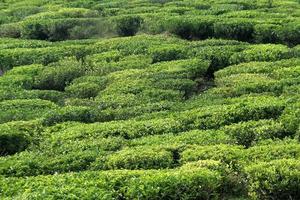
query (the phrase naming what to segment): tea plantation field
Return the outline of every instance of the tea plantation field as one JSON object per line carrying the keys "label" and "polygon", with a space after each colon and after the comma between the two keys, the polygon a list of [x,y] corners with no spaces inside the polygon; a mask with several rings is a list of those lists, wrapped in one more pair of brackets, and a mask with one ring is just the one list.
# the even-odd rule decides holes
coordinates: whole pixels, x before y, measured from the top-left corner
{"label": "tea plantation field", "polygon": [[0,0],[0,200],[42,200],[47,199],[84,200],[97,199],[112,200],[137,199],[154,200],[158,199],[237,200],[263,199],[300,200],[300,0],[97,0]]}

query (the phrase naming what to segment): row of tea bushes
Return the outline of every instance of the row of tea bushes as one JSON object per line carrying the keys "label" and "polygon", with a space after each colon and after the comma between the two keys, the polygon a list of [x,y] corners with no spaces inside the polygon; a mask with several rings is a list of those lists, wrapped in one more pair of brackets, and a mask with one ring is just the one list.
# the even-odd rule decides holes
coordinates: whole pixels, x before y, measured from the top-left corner
{"label": "row of tea bushes", "polygon": [[248,181],[248,191],[249,196],[253,199],[267,199],[271,198],[278,199],[286,199],[288,198],[293,199],[297,199],[299,196],[299,175],[300,166],[299,159],[280,159],[269,162],[260,162],[249,166],[245,169]]}
{"label": "row of tea bushes", "polygon": [[[87,41],[87,43],[77,44],[70,43],[65,42],[65,45],[60,45],[53,43],[49,46],[44,47],[30,48],[4,49],[1,53],[1,70],[4,71],[16,66],[38,63],[45,65],[56,62],[69,56],[72,56],[83,63],[87,62],[89,66],[89,75],[104,75],[111,72],[127,69],[139,68],[147,68],[151,62],[157,62],[191,58],[197,57],[211,62],[209,74],[232,63],[236,63],[254,61],[273,61],[286,58],[296,57],[298,52],[297,48],[291,49],[282,45],[251,45],[243,44],[230,46],[232,42],[224,40],[222,45],[222,40],[209,40],[206,42],[184,42],[181,40],[173,38],[167,38],[164,36],[156,36],[152,37],[145,35],[140,36],[105,40],[102,42]],[[215,42],[218,46],[209,46]],[[174,47],[173,42],[179,42]],[[239,54],[240,50],[243,54]],[[261,51],[265,51],[264,55]],[[143,55],[135,55],[137,54],[145,54]],[[90,42],[93,45],[88,45]],[[225,55],[224,51],[228,52]],[[138,62],[140,60],[143,62]]]}
{"label": "row of tea bushes", "polygon": [[[43,198],[71,198],[76,189],[76,196],[84,199],[97,198],[110,199],[115,197],[136,198],[149,199],[147,198],[158,199],[161,197],[168,198],[177,198],[181,197],[203,199],[220,197],[221,189],[228,184],[228,177],[223,177],[222,168],[218,167],[218,163],[211,161],[209,162],[192,163],[179,169],[171,170],[151,170],[133,171],[123,170],[99,172],[93,172],[89,171],[80,173],[70,173],[53,176],[41,176],[26,178],[1,178],[2,198],[7,199],[11,197],[36,199]],[[250,165],[245,169],[245,174],[247,178],[247,190],[250,197],[254,199],[269,198],[290,198],[295,199],[298,197],[299,181],[299,161],[295,159],[285,159],[269,162],[261,162]],[[64,187],[67,182],[69,187]],[[14,187],[11,187],[13,183]]]}
{"label": "row of tea bushes", "polygon": [[194,161],[211,159],[220,161],[229,165],[238,170],[253,163],[262,162],[268,162],[273,161],[279,159],[299,159],[300,153],[300,147],[298,142],[294,140],[278,141],[272,141],[272,139],[269,143],[267,139],[266,144],[262,143],[247,149],[245,149],[241,146],[228,144],[223,144],[203,146],[191,145],[184,148],[180,155],[180,163],[186,163]]}
{"label": "row of tea bushes", "polygon": [[284,103],[277,98],[264,96],[266,97],[254,98],[246,98],[230,105],[223,105],[211,107],[207,107],[199,109],[195,109],[188,111],[179,112],[167,115],[160,118],[139,121],[135,120],[121,121],[101,123],[97,123],[72,127],[64,133],[60,133],[58,137],[62,139],[66,133],[67,138],[87,137],[91,136],[95,137],[100,136],[121,136],[125,138],[135,138],[147,135],[168,133],[169,132],[176,132],[198,128],[199,129],[210,129],[242,121],[263,119],[268,118],[276,118],[280,115],[284,108]]}
{"label": "row of tea bushes", "polygon": [[273,71],[282,69],[296,66],[300,64],[300,59],[298,58],[291,58],[289,59],[284,59],[277,61],[273,62],[269,62],[263,61],[265,62],[253,61],[229,66],[215,73],[216,78],[221,78],[227,76],[239,74],[248,73],[264,73],[271,74]]}
{"label": "row of tea bushes", "polygon": [[16,66],[27,65],[35,63],[36,64],[40,63],[46,65],[47,65],[53,62],[56,62],[64,57],[73,55],[75,50],[80,48],[80,46],[75,46],[50,47],[40,48],[33,48],[5,49],[0,52],[0,56],[1,62],[0,69],[4,71],[11,69],[11,68]]}
{"label": "row of tea bushes", "polygon": [[[219,172],[210,170],[206,168],[194,168],[189,169],[163,170],[136,171],[122,170],[103,172],[98,172],[70,173],[53,176],[39,176],[26,179],[5,178],[1,178],[2,198],[10,198],[8,197],[37,199],[44,198],[77,198],[84,199],[99,198],[103,199],[124,198],[158,199],[162,198],[171,199],[177,199],[182,197],[199,199],[218,198],[217,190],[222,182],[222,178]],[[10,186],[14,183],[14,187]]]}
{"label": "row of tea bushes", "polygon": [[[296,140],[277,141],[267,140],[261,140],[262,143],[244,150],[244,146],[235,145],[230,141],[226,144],[209,140],[202,142],[203,146],[196,142],[190,142],[190,144],[179,143],[172,145],[168,144],[163,146],[160,144],[157,145],[154,143],[150,145],[146,144],[141,146],[131,146],[126,147],[126,141],[116,138],[109,138],[107,139],[101,139],[86,140],[83,142],[78,141],[66,143],[60,143],[53,144],[50,147],[43,144],[40,151],[26,151],[12,156],[2,157],[0,160],[1,164],[0,171],[1,176],[14,177],[35,176],[37,175],[84,171],[89,170],[132,169],[160,169],[175,168],[190,162],[207,160],[209,159],[219,161],[224,165],[227,165],[238,172],[248,165],[259,162],[267,162],[279,159],[299,159],[300,153],[300,146]],[[90,142],[89,144],[85,144],[84,142]],[[124,148],[120,147],[124,144]],[[175,140],[179,137],[174,137]]]}
{"label": "row of tea bushes", "polygon": [[[139,32],[156,33],[160,33],[166,31],[177,35],[185,39],[194,39],[221,38],[232,39],[251,42],[278,43],[283,43],[295,45],[299,44],[299,40],[296,36],[299,30],[297,18],[287,18],[284,20],[277,20],[278,16],[272,16],[268,13],[264,13],[270,17],[269,21],[262,21],[261,16],[255,16],[252,13],[252,18],[243,16],[244,12],[236,16],[224,14],[223,18],[218,17],[221,13],[173,13],[168,10],[164,9],[165,14],[160,12],[152,13],[141,13],[137,14],[133,13],[127,14],[122,13],[118,16],[99,18],[99,12],[92,10],[83,10],[73,8],[73,10],[64,9],[53,13],[43,13],[31,16],[17,23],[4,24],[0,33],[2,36],[11,37],[20,37],[24,38],[57,41],[69,39],[79,39],[117,35],[122,36],[133,36]],[[67,11],[72,13],[67,15],[61,14]],[[87,16],[86,13],[93,13]]]}
{"label": "row of tea bushes", "polygon": [[0,102],[0,123],[3,123],[11,121],[26,120],[30,120],[38,118],[40,118],[45,114],[50,111],[58,107],[52,102],[46,100],[36,99],[17,99],[15,100],[9,100]]}
{"label": "row of tea bushes", "polygon": [[218,87],[211,90],[215,93],[222,91],[225,96],[239,96],[244,94],[257,93],[272,93],[278,96],[284,93],[287,95],[288,93],[288,88],[295,86],[299,84],[299,80],[297,78],[297,73],[299,62],[299,58],[294,58],[290,59],[284,59],[279,61],[273,62],[251,62],[234,65],[228,67],[215,73],[216,78],[215,82]]}
{"label": "row of tea bushes", "polygon": [[[168,20],[163,19],[160,22],[164,28],[163,29],[175,34],[183,38],[188,39],[205,39],[210,37],[232,39],[251,42],[262,43],[280,43],[278,42],[294,45],[300,44],[297,37],[295,37],[299,28],[298,24],[292,21],[288,21],[285,23],[267,22],[263,23],[258,20],[254,19],[241,18],[237,16],[229,19],[231,20],[217,18],[213,16],[199,17],[198,18],[192,15],[188,15],[185,17],[178,16],[174,17],[169,17]],[[160,29],[155,29],[158,31]]]}
{"label": "row of tea bushes", "polygon": [[39,141],[40,132],[42,131],[42,127],[39,121],[13,121],[15,122],[11,122],[5,123],[0,125],[0,145],[0,155],[3,156],[13,154],[24,150],[30,146],[30,145],[34,145],[38,143]]}

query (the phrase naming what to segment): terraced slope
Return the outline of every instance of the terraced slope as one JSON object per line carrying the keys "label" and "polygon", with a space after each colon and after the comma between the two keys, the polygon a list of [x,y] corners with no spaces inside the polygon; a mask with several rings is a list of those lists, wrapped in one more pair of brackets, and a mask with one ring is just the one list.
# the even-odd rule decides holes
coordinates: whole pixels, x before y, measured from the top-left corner
{"label": "terraced slope", "polygon": [[118,1],[27,1],[7,0],[0,3],[0,69],[3,74],[0,78],[0,199],[300,199],[300,145],[299,141],[300,127],[300,92],[299,1],[229,1]]}

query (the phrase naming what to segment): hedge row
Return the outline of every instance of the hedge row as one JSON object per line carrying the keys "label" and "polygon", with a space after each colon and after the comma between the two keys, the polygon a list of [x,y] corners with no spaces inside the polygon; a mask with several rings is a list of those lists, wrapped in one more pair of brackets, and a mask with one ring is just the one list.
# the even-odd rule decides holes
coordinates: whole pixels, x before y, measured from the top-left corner
{"label": "hedge row", "polygon": [[248,186],[249,196],[254,199],[290,199],[298,199],[300,195],[299,192],[299,185],[300,176],[299,172],[300,168],[299,159],[280,159],[275,161],[269,162],[262,162],[246,167],[246,173],[248,181]]}
{"label": "hedge row", "polygon": [[130,170],[139,169],[157,169],[170,168],[174,166],[175,162],[173,158],[173,153],[169,150],[162,148],[153,148],[145,146],[147,147],[142,147],[123,149],[122,150],[104,157],[97,158],[95,162],[91,164],[91,169],[95,170],[112,169],[132,169]]}
{"label": "hedge row", "polygon": [[247,149],[239,145],[225,144],[209,145],[205,146],[189,145],[185,146],[180,154],[180,163],[186,163],[194,161],[211,159],[213,160],[217,160],[230,165],[238,170],[250,164],[264,161],[268,162],[279,159],[299,159],[300,155],[300,146],[297,140],[288,139],[283,141],[269,140],[262,140],[260,144],[254,146]]}
{"label": "hedge row", "polygon": [[35,63],[35,64],[40,63],[46,65],[47,65],[53,62],[56,62],[64,57],[74,55],[74,52],[82,47],[78,46],[80,45],[74,46],[75,45],[71,46],[54,47],[36,48],[29,48],[9,49],[5,49],[1,51],[0,56],[1,66],[0,64],[0,69],[4,71],[8,70],[15,66],[27,65]]}
{"label": "hedge row", "polygon": [[299,44],[299,40],[297,36],[299,29],[297,14],[298,3],[294,2],[282,3],[278,4],[273,8],[273,1],[249,3],[241,2],[229,2],[227,1],[209,4],[203,1],[190,3],[182,2],[171,2],[163,0],[159,1],[154,0],[150,2],[137,1],[127,5],[122,2],[103,2],[100,4],[94,1],[84,2],[56,2],[55,6],[48,2],[48,6],[41,9],[29,1],[26,9],[17,4],[15,9],[8,7],[6,11],[1,13],[0,18],[1,29],[0,35],[8,37],[19,37],[37,39],[45,39],[53,41],[68,39],[78,39],[96,37],[111,37],[115,35],[124,36],[132,36],[139,32],[156,33],[167,31],[186,39],[204,39],[214,37],[242,40],[243,41],[273,43]]}
{"label": "hedge row", "polygon": [[295,36],[299,30],[298,24],[294,22],[288,22],[290,23],[276,25],[275,23],[259,23],[255,20],[248,19],[244,18],[230,18],[230,20],[226,19],[222,20],[218,20],[214,17],[209,16],[205,17],[198,18],[194,16],[179,17],[170,17],[166,20],[161,20],[160,22],[164,28],[162,29],[168,31],[181,37],[185,39],[205,39],[213,37],[217,38],[221,38],[232,39],[251,42],[262,43],[284,43],[288,44],[295,45],[299,44],[299,40]]}
{"label": "hedge row", "polygon": [[121,121],[91,124],[74,126],[59,134],[56,139],[61,140],[89,137],[98,137],[119,136],[132,139],[144,136],[164,134],[170,132],[175,133],[193,129],[215,129],[225,125],[247,120],[255,120],[269,118],[276,118],[280,115],[284,108],[283,102],[279,101],[275,98],[267,97],[262,97],[260,98],[251,98],[242,100],[231,105],[224,105],[209,107],[176,113],[155,119],[138,121],[136,120]]}
{"label": "hedge row", "polygon": [[294,51],[286,46],[282,45],[268,44],[258,44],[260,45],[255,45],[251,46],[245,50],[240,53],[233,54],[230,58],[230,63],[235,64],[246,62],[255,61],[275,61],[281,59],[285,59],[290,58],[294,56]]}
{"label": "hedge row", "polygon": [[177,103],[165,101],[154,103],[143,104],[136,106],[121,108],[109,108],[103,110],[99,109],[99,104],[95,101],[84,99],[66,99],[64,106],[60,108],[54,109],[48,112],[44,117],[43,123],[48,126],[54,124],[68,121],[91,122],[104,122],[118,120],[124,120],[143,115],[146,113],[165,112],[173,109],[176,104]]}
{"label": "hedge row", "polygon": [[131,147],[132,146],[148,146],[154,145],[167,146],[171,144],[178,147],[186,145],[193,145],[191,144],[199,145],[203,145],[226,144],[231,144],[235,143],[235,139],[234,141],[230,136],[226,134],[222,131],[210,130],[202,131],[204,130],[191,130],[193,131],[189,131],[175,134],[176,133],[171,133],[167,134],[159,135],[148,136],[135,139],[129,141],[127,145]]}
{"label": "hedge row", "polygon": [[260,120],[258,121],[254,121],[242,122],[237,124],[233,124],[228,126],[222,127],[221,130],[227,135],[228,135],[236,141],[238,145],[243,145],[246,147],[253,146],[258,142],[262,140],[279,138],[281,139],[287,136],[288,136],[282,124],[273,120]]}
{"label": "hedge row", "polygon": [[39,99],[51,101],[59,105],[62,105],[64,102],[64,98],[67,96],[63,93],[58,91],[48,90],[27,90],[15,88],[7,87],[3,87],[0,91],[0,99],[1,101],[6,100],[28,99]]}
{"label": "hedge row", "polygon": [[17,122],[13,122],[5,123],[0,125],[0,156],[10,155],[24,150],[30,145],[38,142],[38,138],[39,134],[42,130],[42,128],[39,122],[37,121],[30,121],[26,122],[22,121],[15,121]]}
{"label": "hedge row", "polygon": [[[178,199],[184,197],[187,199],[199,199],[218,198],[217,190],[220,186],[222,179],[220,173],[209,170],[205,168],[192,168],[190,169],[166,170],[132,171],[123,170],[104,172],[94,172],[74,173],[52,176],[39,176],[26,179],[20,179],[10,178],[1,180],[1,185],[2,191],[1,196],[4,198],[10,197],[21,198],[25,197],[30,199],[51,198],[74,198],[74,197],[82,199],[100,198],[105,199],[119,198],[132,199],[136,198],[145,199],[159,199],[163,198],[168,199]],[[13,183],[14,187],[11,187]]]}
{"label": "hedge row", "polygon": [[15,100],[9,100],[0,102],[0,123],[3,123],[11,121],[26,120],[30,120],[43,117],[43,115],[52,110],[53,109],[57,108],[57,106],[53,103],[49,101],[45,100],[37,99],[19,99]]}
{"label": "hedge row", "polygon": [[253,93],[272,93],[279,96],[283,93],[287,93],[287,88],[294,86],[298,84],[297,75],[299,61],[296,57],[295,59],[284,60],[273,62],[253,62],[240,64],[231,66],[227,68],[216,73],[216,78],[215,83],[220,87],[210,90],[216,92],[223,92],[223,94],[230,97],[235,96],[239,96],[244,94]]}
{"label": "hedge row", "polygon": [[208,159],[220,161],[224,167],[227,165],[234,170],[240,171],[244,167],[254,163],[265,161],[272,161],[278,159],[298,159],[300,156],[300,147],[296,140],[276,141],[262,141],[259,145],[246,149],[242,146],[238,145],[233,145],[234,141],[229,141],[227,145],[220,142],[212,142],[208,140],[202,143],[203,146],[199,146],[200,142],[196,142],[168,144],[161,144],[155,143],[138,146],[132,146],[137,144],[128,144],[131,145],[125,148],[127,142],[120,138],[99,138],[97,139],[91,139],[61,142],[49,143],[47,140],[40,145],[41,151],[24,152],[11,156],[1,158],[0,174],[7,177],[14,176],[20,177],[27,176],[34,176],[44,174],[48,174],[83,171],[87,170],[136,169],[161,169],[178,167],[178,165],[183,165],[190,162],[208,160]]}
{"label": "hedge row", "polygon": [[255,61],[233,65],[226,67],[226,68],[216,72],[215,74],[216,78],[220,78],[232,75],[234,75],[246,73],[261,73],[270,74],[274,71],[278,70],[292,67],[296,66],[300,64],[300,59],[298,58],[291,58],[289,59],[283,59],[278,61],[272,62],[265,62],[267,61],[261,62]]}

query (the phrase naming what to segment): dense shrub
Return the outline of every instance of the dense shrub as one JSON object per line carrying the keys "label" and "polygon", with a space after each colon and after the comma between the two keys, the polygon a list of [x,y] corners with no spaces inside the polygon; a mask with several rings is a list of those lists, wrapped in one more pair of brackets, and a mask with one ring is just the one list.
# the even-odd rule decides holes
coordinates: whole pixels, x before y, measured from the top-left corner
{"label": "dense shrub", "polygon": [[185,170],[178,170],[167,172],[155,173],[151,176],[147,175],[143,176],[139,179],[134,179],[127,184],[130,184],[125,196],[130,199],[137,197],[144,199],[178,199],[182,198],[191,199],[195,198],[196,199],[202,200],[210,198],[217,198],[217,192],[218,185],[221,181],[221,175],[217,172],[210,171],[204,168],[196,169],[191,169]]}
{"label": "dense shrub", "polygon": [[31,39],[36,39],[45,40],[49,38],[48,34],[49,34],[47,29],[46,24],[39,21],[29,21],[25,23],[22,26],[21,36],[24,38]]}
{"label": "dense shrub", "polygon": [[33,77],[26,75],[6,75],[2,77],[0,77],[0,85],[2,89],[11,90],[12,88],[17,89],[32,89],[34,82]]}
{"label": "dense shrub", "polygon": [[231,56],[230,61],[232,64],[236,64],[244,62],[257,61],[275,61],[279,59],[284,59],[293,57],[293,53],[291,51],[288,47],[281,45],[266,44],[262,45],[254,45],[248,49],[245,50],[240,53],[236,53]]}
{"label": "dense shrub", "polygon": [[286,159],[269,162],[262,162],[255,164],[246,167],[246,172],[249,183],[249,195],[254,199],[288,199],[286,198],[294,199],[298,199],[300,195],[299,192],[299,175],[300,167],[299,160]]}
{"label": "dense shrub", "polygon": [[28,65],[16,67],[8,71],[5,75],[26,75],[34,77],[35,76],[39,74],[39,72],[43,70],[43,66],[39,64],[31,64],[33,65]]}
{"label": "dense shrub", "polygon": [[254,29],[253,27],[253,23],[246,20],[239,20],[233,21],[235,20],[232,20],[228,21],[223,21],[214,23],[214,34],[216,37],[223,38],[234,39],[244,41],[250,41],[253,39],[252,37]]}
{"label": "dense shrub", "polygon": [[300,43],[299,36],[298,38],[300,28],[298,20],[297,22],[294,22],[288,23],[282,26],[280,30],[278,31],[279,39],[280,42],[286,43],[290,45],[298,45]]}
{"label": "dense shrub", "polygon": [[69,39],[83,39],[103,34],[104,30],[99,28],[99,26],[104,25],[108,26],[104,22],[100,22],[95,19],[89,18],[91,19],[82,19],[84,18],[78,19],[74,18],[56,19],[35,19],[31,18],[31,19],[24,20],[21,24],[21,36],[22,38],[43,40],[58,41]]}
{"label": "dense shrub", "polygon": [[273,141],[271,140],[270,142],[266,142],[266,143],[262,142],[262,144],[254,146],[248,149],[244,152],[245,157],[248,159],[244,160],[250,163],[252,162],[263,161],[270,161],[280,159],[298,159],[300,156],[300,145],[294,140]]}
{"label": "dense shrub", "polygon": [[148,135],[158,134],[162,134],[170,132],[177,132],[182,129],[180,126],[179,122],[173,119],[164,120],[162,119],[153,119],[155,120],[142,121],[138,121],[132,120],[111,122],[101,123],[87,124],[85,125],[83,124],[71,127],[63,132],[57,139],[59,140],[62,139],[82,137],[109,137],[118,136],[126,138],[124,139],[129,139],[136,138]]}
{"label": "dense shrub", "polygon": [[151,135],[158,135],[172,132],[175,133],[193,129],[215,129],[228,124],[235,123],[245,120],[256,120],[268,118],[277,118],[281,113],[284,108],[283,103],[277,100],[276,104],[273,103],[276,98],[268,98],[249,98],[247,103],[245,99],[241,100],[244,103],[238,103],[231,105],[221,105],[189,110],[189,111],[178,112],[175,114],[171,114],[155,119],[138,121],[134,120],[121,121],[117,122],[99,123],[84,125],[74,126],[64,133],[59,134],[62,140],[67,133],[68,138],[87,137],[100,137],[119,136],[130,139]]}
{"label": "dense shrub", "polygon": [[242,160],[244,156],[243,153],[243,147],[235,145],[226,145],[220,144],[222,145],[201,146],[193,146],[189,147],[182,152],[180,158],[181,156],[181,162],[184,163],[192,161],[205,160],[211,159],[212,160],[219,160],[228,164],[233,164],[233,165],[237,164],[240,160]]}
{"label": "dense shrub", "polygon": [[28,100],[24,99],[25,100],[9,100],[0,102],[0,123],[3,123],[11,121],[24,120],[29,120],[37,118],[40,118],[48,112],[53,109],[57,107],[56,106],[55,104],[49,101],[37,99]]}
{"label": "dense shrub", "polygon": [[41,126],[38,121],[31,121],[25,122],[21,121],[17,121],[15,122],[11,122],[5,123],[0,125],[0,156],[10,155],[24,150],[32,143],[36,143],[38,139],[39,133],[41,130]]}
{"label": "dense shrub", "polygon": [[284,111],[281,117],[280,116],[280,120],[283,124],[286,130],[287,131],[292,134],[293,134],[299,129],[300,119],[300,104],[298,103],[293,103],[289,105],[288,105]]}
{"label": "dense shrub", "polygon": [[220,86],[226,87],[231,90],[231,96],[237,96],[245,94],[271,92],[278,95],[282,92],[282,86],[278,81],[271,78],[262,74],[250,74],[242,73],[244,74],[234,75],[222,78],[216,80],[217,86],[222,87]]}
{"label": "dense shrub", "polygon": [[152,57],[153,63],[164,61],[168,61],[175,60],[184,59],[185,57],[184,52],[185,54],[185,47],[180,45],[168,45],[164,46],[160,46],[156,47],[150,49],[150,53]]}
{"label": "dense shrub", "polygon": [[[220,173],[203,168],[193,168],[191,169],[165,170],[135,171],[122,170],[103,172],[88,172],[69,174],[70,173],[54,176],[42,176],[32,177],[25,179],[6,178],[1,180],[2,196],[5,197],[12,196],[21,197],[25,195],[29,198],[68,198],[76,189],[76,196],[83,199],[100,198],[108,199],[121,197],[131,199],[137,198],[146,199],[178,199],[182,197],[189,199],[195,198],[198,199],[218,198],[217,190],[220,186],[222,179]],[[26,190],[32,191],[28,194]],[[70,186],[65,188],[66,184]],[[13,183],[14,187],[10,187]]]}
{"label": "dense shrub", "polygon": [[40,153],[35,152],[31,152],[25,151],[15,155],[7,157],[0,158],[0,164],[1,162],[0,170],[0,174],[7,176],[21,177],[26,176],[35,176],[43,174],[47,174],[64,173],[74,171],[74,172],[79,171],[86,170],[90,164],[90,163],[94,162],[97,156],[100,156],[100,152],[85,150],[87,151],[81,151],[65,153],[61,153],[59,156],[49,153],[40,152]]}
{"label": "dense shrub", "polygon": [[255,62],[241,63],[236,65],[232,65],[225,68],[215,73],[216,77],[217,78],[221,78],[226,76],[242,74],[246,73],[253,74],[272,74],[273,71],[291,67],[296,66],[300,64],[300,60],[297,58],[293,58],[289,59],[284,59],[279,61],[273,62]]}
{"label": "dense shrub", "polygon": [[141,17],[137,16],[123,16],[118,19],[117,18],[116,26],[116,30],[119,36],[132,36],[136,34],[138,32],[142,22],[143,22],[143,19]]}
{"label": "dense shrub", "polygon": [[200,59],[187,59],[183,60],[178,60],[174,61],[158,63],[152,66],[157,74],[153,74],[155,78],[188,78],[193,79],[197,77],[205,75],[209,66],[210,62]]}
{"label": "dense shrub", "polygon": [[272,120],[259,120],[261,121],[256,121],[242,122],[237,124],[233,124],[229,126],[225,126],[225,127],[221,129],[227,134],[231,136],[234,140],[236,140],[238,144],[243,145],[247,147],[251,146],[260,141],[266,139],[282,138],[285,136],[285,132],[283,127],[282,124]]}
{"label": "dense shrub", "polygon": [[17,38],[21,37],[21,29],[22,29],[20,25],[17,23],[11,23],[7,24],[1,24],[0,27],[0,36],[2,37],[6,37]]}
{"label": "dense shrub", "polygon": [[82,98],[89,98],[96,97],[100,90],[101,90],[101,86],[95,83],[83,82],[84,83],[74,84],[73,84],[65,88],[65,91],[75,97]]}
{"label": "dense shrub", "polygon": [[5,49],[0,52],[0,69],[4,71],[11,69],[12,67],[24,65],[29,65],[34,63],[38,64],[38,63],[42,64],[47,65],[53,62],[56,62],[63,57],[72,55],[73,49],[78,48],[76,47],[70,47],[67,46],[63,47],[58,47],[36,48],[29,48],[9,49]]}
{"label": "dense shrub", "polygon": [[62,92],[53,90],[31,90],[27,92],[29,93],[28,94],[40,99],[51,101],[59,105],[63,105],[64,103],[64,99],[66,98],[66,94]]}
{"label": "dense shrub", "polygon": [[277,43],[279,40],[278,30],[280,27],[280,26],[272,24],[258,24],[254,26],[254,38],[255,42],[260,43]]}
{"label": "dense shrub", "polygon": [[205,39],[213,36],[213,24],[214,20],[210,18],[205,17],[199,18],[194,17],[190,17],[186,16],[188,17],[173,17],[165,21],[164,24],[165,29],[171,33],[175,34],[185,39],[192,39],[196,38],[201,39]]}
{"label": "dense shrub", "polygon": [[[60,129],[60,131],[74,125],[78,125],[80,122],[64,122],[66,123],[57,124],[53,126],[47,128],[44,133],[46,137],[43,141],[40,142],[40,147],[44,149],[43,151],[51,155],[56,153],[59,158],[59,154],[67,154],[72,153],[89,151],[93,152],[99,152],[102,154],[101,156],[108,155],[116,151],[120,151],[127,143],[127,141],[120,137],[109,137],[105,138],[101,137],[95,138],[83,138],[75,140],[69,140],[62,143],[57,140],[54,134]],[[103,163],[96,163],[98,166],[105,164]],[[53,136],[49,138],[48,136]],[[100,158],[99,154],[98,158]]]}
{"label": "dense shrub", "polygon": [[100,158],[92,165],[92,169],[149,169],[154,169],[169,168],[174,164],[172,152],[166,150],[161,148],[141,147],[143,148],[133,148],[123,149],[104,158]]}
{"label": "dense shrub", "polygon": [[83,67],[76,61],[71,60],[67,60],[56,64],[56,66],[50,66],[46,68],[44,68],[43,72],[42,70],[36,78],[35,83],[35,88],[40,89],[56,90],[63,91],[67,85],[71,83],[72,80],[79,77],[84,75],[85,72]]}
{"label": "dense shrub", "polygon": [[245,48],[241,45],[230,46],[212,46],[204,47],[197,49],[196,48],[195,56],[196,56],[205,60],[209,60],[210,61],[210,65],[207,71],[207,75],[212,76],[214,72],[227,66],[230,64],[230,57],[235,53],[240,51],[244,49]]}
{"label": "dense shrub", "polygon": [[193,130],[191,131],[179,133],[174,133],[159,135],[148,136],[131,140],[128,145],[130,146],[155,145],[168,145],[170,144],[178,146],[189,145],[195,144],[196,145],[205,145],[226,144],[232,144],[236,142],[228,135],[221,131],[209,130],[205,131],[199,130]]}
{"label": "dense shrub", "polygon": [[91,109],[87,107],[82,107],[68,106],[59,109],[53,110],[47,113],[44,117],[43,123],[46,125],[51,125],[62,122],[71,121],[88,122],[92,122],[94,118]]}

